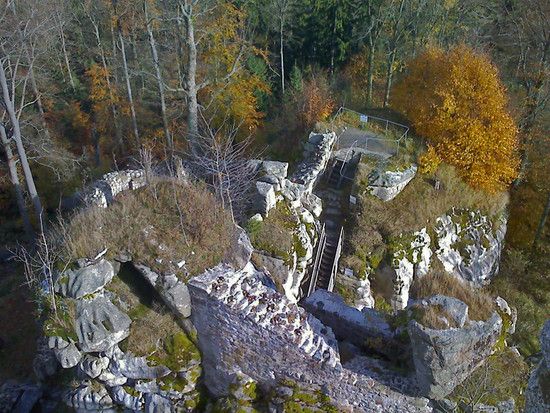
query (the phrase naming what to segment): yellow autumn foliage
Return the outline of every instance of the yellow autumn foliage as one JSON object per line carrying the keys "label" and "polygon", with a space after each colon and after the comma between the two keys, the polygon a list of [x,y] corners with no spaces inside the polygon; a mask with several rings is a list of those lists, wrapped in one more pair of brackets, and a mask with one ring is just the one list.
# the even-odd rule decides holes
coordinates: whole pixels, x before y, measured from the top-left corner
{"label": "yellow autumn foliage", "polygon": [[264,115],[258,108],[257,93],[270,93],[269,85],[263,80],[245,67],[246,56],[253,55],[266,59],[265,52],[244,41],[242,34],[245,28],[246,13],[230,2],[220,2],[208,22],[208,35],[204,38],[203,54],[206,64],[202,66],[206,72],[200,73],[201,77],[212,79],[209,86],[202,92],[201,97],[203,101],[213,101],[212,109],[218,114],[213,120],[222,123],[228,118],[242,125],[242,134],[247,135],[255,130],[259,126]]}
{"label": "yellow autumn foliage", "polygon": [[426,137],[434,153],[429,155],[432,159],[435,155],[443,161],[455,166],[464,180],[474,188],[492,192],[502,191],[516,178],[519,164],[517,130],[515,123],[506,108],[507,102],[506,91],[499,79],[498,71],[486,56],[478,53],[463,45],[459,45],[447,52],[437,48],[430,48],[411,62],[408,67],[408,73],[402,81],[396,85],[393,95],[393,106],[409,118],[417,132]]}

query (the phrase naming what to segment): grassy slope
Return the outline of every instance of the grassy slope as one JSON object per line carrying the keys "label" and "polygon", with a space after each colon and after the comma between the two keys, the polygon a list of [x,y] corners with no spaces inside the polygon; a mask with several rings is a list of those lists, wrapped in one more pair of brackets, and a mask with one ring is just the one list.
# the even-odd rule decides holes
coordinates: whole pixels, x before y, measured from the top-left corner
{"label": "grassy slope", "polygon": [[169,262],[184,260],[190,275],[196,275],[220,262],[229,248],[234,228],[230,215],[220,207],[213,195],[200,186],[183,184],[170,181],[160,181],[135,191],[129,191],[118,196],[117,201],[107,209],[92,208],[82,211],[72,218],[60,231],[59,241],[65,250],[66,259],[70,262],[82,257],[93,257],[105,248],[109,249],[106,256],[111,257],[126,251],[137,261],[142,262],[156,270],[176,272],[180,277],[185,275]]}

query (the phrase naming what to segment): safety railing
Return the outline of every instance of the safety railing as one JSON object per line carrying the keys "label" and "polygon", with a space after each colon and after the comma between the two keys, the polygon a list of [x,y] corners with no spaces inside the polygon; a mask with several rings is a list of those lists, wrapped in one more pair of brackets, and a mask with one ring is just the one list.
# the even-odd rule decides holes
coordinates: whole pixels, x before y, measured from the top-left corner
{"label": "safety railing", "polygon": [[325,224],[323,224],[319,239],[313,268],[307,293],[307,298],[315,291],[319,273],[322,256],[324,251],[326,240]]}
{"label": "safety railing", "polygon": [[[389,142],[394,142],[396,146],[396,155],[398,155],[400,146],[408,138],[409,127],[405,125],[383,118],[360,113],[342,106],[338,110],[331,121],[333,130],[337,130],[338,123],[342,123],[362,131],[362,127],[366,128],[365,132],[381,134],[381,138],[365,135],[362,140],[357,146],[368,151],[368,147],[369,141]],[[390,136],[391,132],[395,133],[395,138]],[[339,133],[338,135],[339,139],[343,133]]]}
{"label": "safety railing", "polygon": [[343,227],[342,226],[340,233],[336,251],[335,254],[332,268],[329,283],[327,289],[330,293],[333,291],[336,275],[338,271],[338,264],[342,249],[344,233]]}

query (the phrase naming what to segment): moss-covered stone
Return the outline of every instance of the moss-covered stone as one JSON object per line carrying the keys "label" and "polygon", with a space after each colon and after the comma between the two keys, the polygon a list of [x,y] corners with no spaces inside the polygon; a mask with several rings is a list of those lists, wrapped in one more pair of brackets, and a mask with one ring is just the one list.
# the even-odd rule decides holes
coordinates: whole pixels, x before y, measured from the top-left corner
{"label": "moss-covered stone", "polygon": [[56,296],[56,306],[57,310],[55,311],[50,297],[44,302],[45,306],[45,313],[47,317],[43,325],[44,335],[48,337],[55,336],[60,337],[66,341],[71,341],[76,342],[78,339],[75,328],[75,323],[76,305],[73,299]]}

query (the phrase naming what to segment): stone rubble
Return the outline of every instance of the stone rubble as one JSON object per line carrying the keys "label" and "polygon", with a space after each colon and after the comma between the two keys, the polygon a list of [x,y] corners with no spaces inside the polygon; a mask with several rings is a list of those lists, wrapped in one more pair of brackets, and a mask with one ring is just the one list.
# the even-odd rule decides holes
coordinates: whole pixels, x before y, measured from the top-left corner
{"label": "stone rubble", "polygon": [[377,197],[383,201],[389,201],[395,198],[415,176],[417,171],[417,165],[412,165],[403,171],[393,171],[387,170],[385,171],[377,169],[374,170],[369,177],[369,184],[367,188],[371,194]]}
{"label": "stone rubble", "polygon": [[94,205],[101,208],[105,208],[112,203],[116,195],[123,191],[137,189],[146,185],[146,178],[145,173],[142,169],[135,170],[130,169],[126,170],[111,172],[104,175],[101,180],[95,182],[92,186],[91,190],[84,196],[84,200],[87,205]]}

